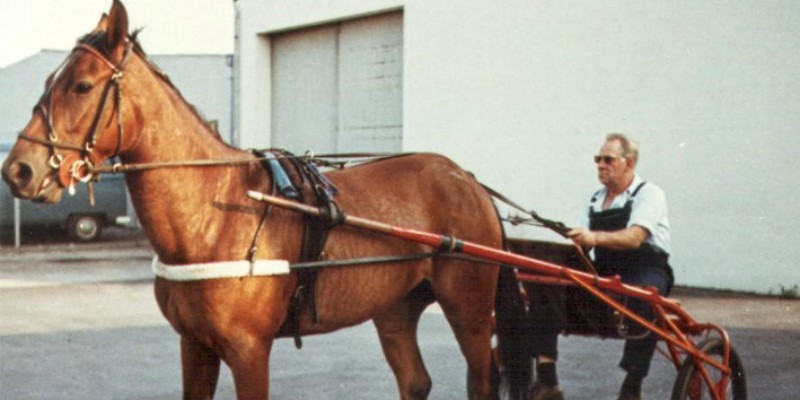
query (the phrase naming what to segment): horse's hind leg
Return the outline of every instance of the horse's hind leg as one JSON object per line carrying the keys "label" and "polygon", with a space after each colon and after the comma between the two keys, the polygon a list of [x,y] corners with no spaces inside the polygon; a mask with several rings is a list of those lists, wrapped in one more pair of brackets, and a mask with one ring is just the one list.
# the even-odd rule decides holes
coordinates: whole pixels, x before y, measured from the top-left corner
{"label": "horse's hind leg", "polygon": [[[400,394],[402,399],[426,399],[431,389],[432,383],[429,375],[424,365],[417,341],[417,328],[420,317],[426,306],[430,304],[429,290],[419,288],[383,314],[374,319],[384,354],[395,375]],[[421,290],[429,294],[421,294]]]}
{"label": "horse's hind leg", "polygon": [[183,395],[184,399],[212,399],[215,391],[218,380],[220,367],[220,359],[212,350],[190,338],[181,337],[181,352],[183,375]]}
{"label": "horse's hind leg", "polygon": [[442,280],[450,283],[443,285],[433,285],[439,303],[454,333],[467,365],[467,390],[469,399],[492,399],[498,397],[491,387],[491,317],[494,301],[494,286],[497,280],[492,278],[494,271],[490,265],[465,265],[451,269],[446,272],[460,275],[457,279]]}

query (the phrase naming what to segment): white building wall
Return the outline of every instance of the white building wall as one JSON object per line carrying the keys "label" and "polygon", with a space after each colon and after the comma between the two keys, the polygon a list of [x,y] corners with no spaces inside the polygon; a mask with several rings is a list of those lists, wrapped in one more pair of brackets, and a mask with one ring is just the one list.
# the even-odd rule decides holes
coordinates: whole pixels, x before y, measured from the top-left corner
{"label": "white building wall", "polygon": [[[403,150],[437,151],[453,158],[484,182],[546,216],[574,223],[583,204],[598,185],[591,160],[608,132],[628,132],[641,142],[640,174],[663,187],[668,195],[673,233],[673,263],[679,284],[685,285],[777,293],[800,285],[800,269],[793,264],[798,255],[800,207],[799,170],[792,168],[800,143],[800,39],[800,3],[789,1],[718,1],[624,2],[511,0],[502,2],[479,1],[359,0],[330,2],[239,0],[240,114],[242,146],[269,146],[270,46],[264,34],[396,9],[404,11]],[[534,236],[557,240],[556,236],[537,231]],[[511,235],[531,235],[512,228]]]}
{"label": "white building wall", "polygon": [[151,57],[156,64],[167,73],[174,85],[179,89],[186,100],[195,106],[208,121],[217,121],[219,134],[227,143],[233,143],[232,133],[233,107],[233,60],[232,55],[152,55]]}

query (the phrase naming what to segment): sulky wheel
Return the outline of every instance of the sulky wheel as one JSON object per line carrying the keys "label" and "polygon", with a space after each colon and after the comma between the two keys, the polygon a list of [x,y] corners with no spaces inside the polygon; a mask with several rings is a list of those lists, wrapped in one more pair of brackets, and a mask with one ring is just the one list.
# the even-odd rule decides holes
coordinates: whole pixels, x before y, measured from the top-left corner
{"label": "sulky wheel", "polygon": [[[700,371],[695,364],[691,356],[687,356],[680,367],[672,395],[672,400],[697,400],[714,398],[703,378]],[[731,371],[730,379],[722,399],[731,400],[746,400],[747,396],[745,373],[741,359],[735,350],[731,345],[729,364]],[[710,338],[697,345],[699,350],[717,360],[723,362],[724,344],[720,338]],[[722,373],[709,365],[707,369],[713,382],[718,385],[724,377]]]}

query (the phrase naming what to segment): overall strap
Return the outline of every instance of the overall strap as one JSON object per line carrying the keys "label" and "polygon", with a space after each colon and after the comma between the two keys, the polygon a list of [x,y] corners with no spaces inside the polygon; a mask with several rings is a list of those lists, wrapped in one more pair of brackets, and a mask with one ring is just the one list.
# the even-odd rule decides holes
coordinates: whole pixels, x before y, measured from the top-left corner
{"label": "overall strap", "polygon": [[596,202],[598,197],[600,194],[602,190],[603,189],[596,191],[592,197],[590,201],[592,204]]}
{"label": "overall strap", "polygon": [[[643,181],[635,188],[630,197],[631,199],[636,196],[641,189],[647,182]],[[590,201],[590,203],[595,203],[602,190],[603,189],[596,191],[593,195]]]}
{"label": "overall strap", "polygon": [[647,182],[645,181],[641,182],[631,194],[631,199],[636,196],[641,189]]}

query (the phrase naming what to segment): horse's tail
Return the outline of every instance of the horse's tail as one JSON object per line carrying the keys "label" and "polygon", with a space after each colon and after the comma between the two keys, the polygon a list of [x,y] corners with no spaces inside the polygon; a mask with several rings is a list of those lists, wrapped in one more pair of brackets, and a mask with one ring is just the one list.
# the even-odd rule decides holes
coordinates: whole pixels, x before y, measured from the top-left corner
{"label": "horse's tail", "polygon": [[[532,381],[532,364],[526,307],[522,296],[521,289],[513,270],[510,266],[502,266],[500,269],[495,302],[495,332],[497,340],[497,353],[493,352],[496,372],[493,382],[499,398],[514,400],[519,399],[527,400]],[[502,233],[503,247],[507,249],[505,228],[502,223],[502,219],[496,203],[492,201]],[[494,199],[501,199],[506,198],[486,185],[481,184],[486,193]]]}
{"label": "horse's tail", "polygon": [[499,363],[499,377],[501,381],[497,383],[498,391],[509,392],[501,394],[500,398],[517,399],[527,399],[528,392],[531,384],[532,368],[529,346],[529,339],[526,333],[526,312],[519,285],[514,275],[514,271],[508,267],[501,267],[496,296],[495,314],[496,330]]}

